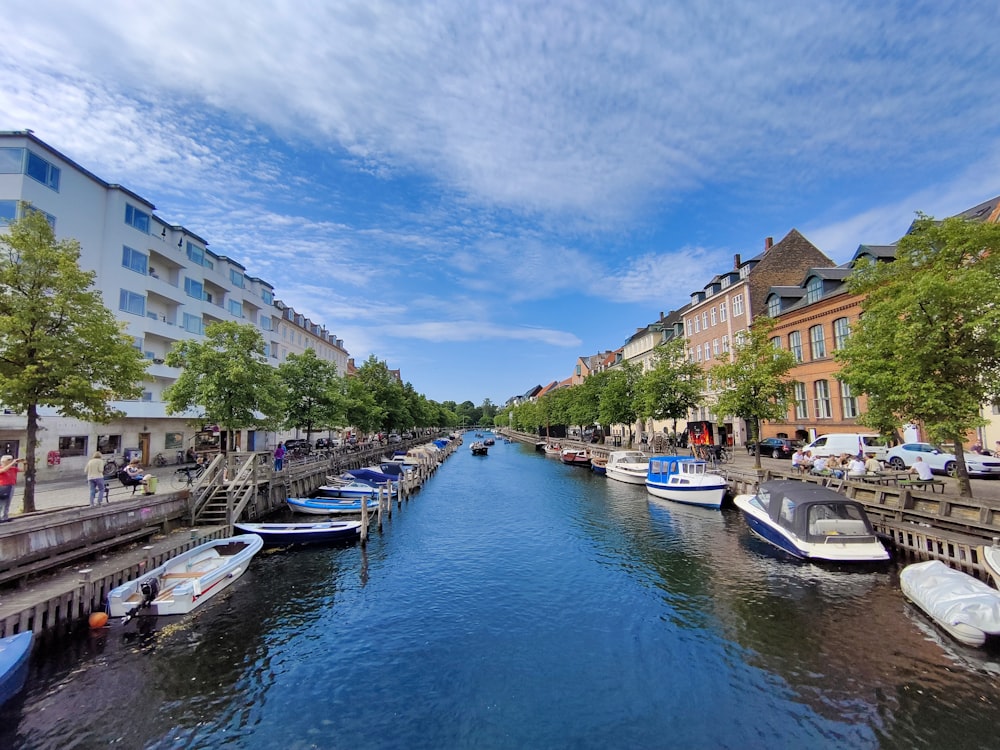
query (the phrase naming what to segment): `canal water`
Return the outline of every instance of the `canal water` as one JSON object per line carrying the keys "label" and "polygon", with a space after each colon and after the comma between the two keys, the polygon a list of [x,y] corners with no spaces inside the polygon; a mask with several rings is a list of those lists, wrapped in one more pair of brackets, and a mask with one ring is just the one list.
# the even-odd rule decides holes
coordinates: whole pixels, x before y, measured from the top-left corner
{"label": "canal water", "polygon": [[943,638],[900,594],[894,566],[859,571],[827,568],[778,559],[751,537],[737,512],[693,509],[648,497],[643,487],[625,485],[538,455],[528,446],[499,443],[482,459],[461,448],[367,545],[286,549],[259,554],[239,582],[191,616],[133,622],[36,651],[25,692],[0,711],[0,747],[5,748],[814,748],[997,748],[1000,744],[1000,688],[997,655],[964,648]]}

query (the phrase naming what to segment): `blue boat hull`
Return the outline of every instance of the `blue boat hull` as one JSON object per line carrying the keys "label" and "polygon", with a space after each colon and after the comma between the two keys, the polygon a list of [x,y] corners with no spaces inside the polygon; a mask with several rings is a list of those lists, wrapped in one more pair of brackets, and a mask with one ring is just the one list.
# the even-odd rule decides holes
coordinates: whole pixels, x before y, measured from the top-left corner
{"label": "blue boat hull", "polygon": [[791,539],[770,525],[747,513],[743,513],[744,518],[751,531],[758,537],[782,551],[799,559],[806,559],[809,557],[804,550],[794,544]]}
{"label": "blue boat hull", "polygon": [[0,639],[0,706],[13,697],[21,690],[27,677],[29,660],[33,638],[32,631],[26,631],[19,634]]}
{"label": "blue boat hull", "polygon": [[356,539],[360,534],[361,523],[356,521],[327,521],[312,523],[238,523],[233,525],[242,532],[256,534],[264,540],[264,544],[270,546],[280,546],[292,544],[341,542]]}

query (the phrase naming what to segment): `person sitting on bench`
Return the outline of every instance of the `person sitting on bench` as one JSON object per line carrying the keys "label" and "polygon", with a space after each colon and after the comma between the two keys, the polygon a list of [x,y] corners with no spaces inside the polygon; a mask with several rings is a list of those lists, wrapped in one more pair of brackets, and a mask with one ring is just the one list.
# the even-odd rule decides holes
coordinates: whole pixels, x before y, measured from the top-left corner
{"label": "person sitting on bench", "polygon": [[146,474],[141,467],[139,457],[131,458],[130,463],[124,469],[124,471],[131,481],[142,485],[146,494],[149,494],[148,486],[150,475]]}
{"label": "person sitting on bench", "polygon": [[917,474],[919,481],[926,482],[933,481],[933,475],[930,466],[925,462],[923,460],[921,456],[917,456],[914,463],[909,469],[909,473],[913,473]]}

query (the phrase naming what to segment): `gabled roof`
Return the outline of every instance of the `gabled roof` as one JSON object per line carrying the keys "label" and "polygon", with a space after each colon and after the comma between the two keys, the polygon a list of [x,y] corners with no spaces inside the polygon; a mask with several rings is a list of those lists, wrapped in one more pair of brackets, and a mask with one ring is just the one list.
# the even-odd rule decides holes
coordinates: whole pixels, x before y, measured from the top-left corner
{"label": "gabled roof", "polygon": [[875,260],[895,260],[896,248],[895,244],[889,245],[873,245],[861,244],[855,252],[849,264],[853,266],[855,262],[861,257],[869,257]]}

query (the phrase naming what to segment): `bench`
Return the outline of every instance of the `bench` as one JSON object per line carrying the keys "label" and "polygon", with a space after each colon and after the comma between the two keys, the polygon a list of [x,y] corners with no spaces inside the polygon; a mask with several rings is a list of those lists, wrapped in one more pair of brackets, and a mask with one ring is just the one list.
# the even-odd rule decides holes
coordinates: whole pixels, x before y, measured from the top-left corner
{"label": "bench", "polygon": [[933,492],[943,494],[945,483],[941,480],[934,479],[928,480],[912,479],[901,480],[897,483],[899,488],[904,488],[919,489],[928,488]]}

